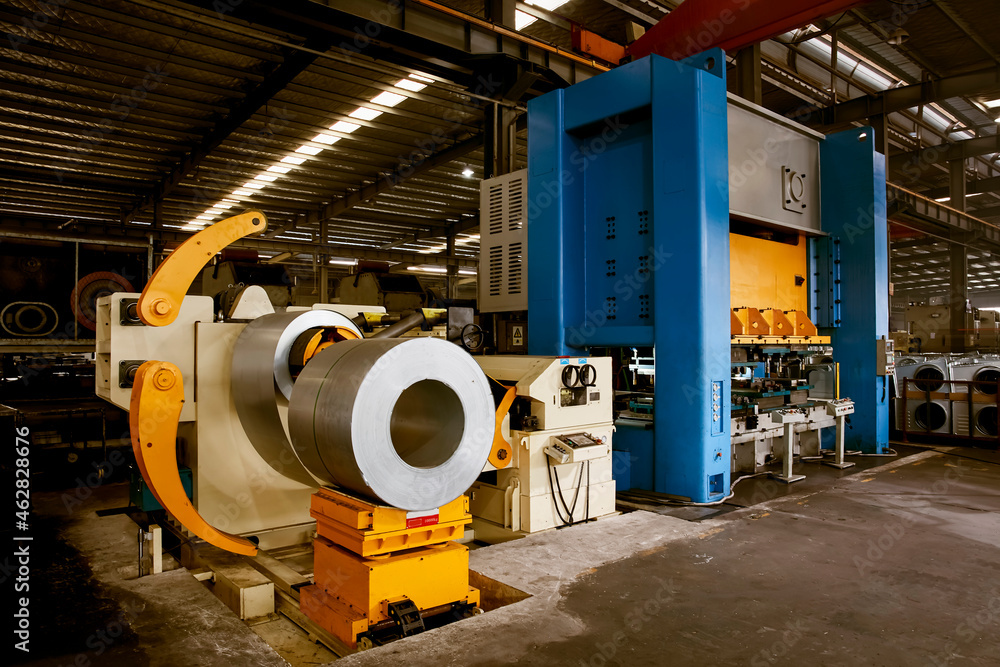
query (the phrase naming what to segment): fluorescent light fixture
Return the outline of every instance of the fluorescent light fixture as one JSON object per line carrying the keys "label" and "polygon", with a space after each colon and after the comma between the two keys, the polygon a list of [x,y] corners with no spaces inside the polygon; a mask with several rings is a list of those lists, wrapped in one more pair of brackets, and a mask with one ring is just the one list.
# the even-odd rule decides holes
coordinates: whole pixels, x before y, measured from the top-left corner
{"label": "fluorescent light fixture", "polygon": [[198,231],[202,228],[200,226],[193,224],[188,224],[181,227],[182,231]]}
{"label": "fluorescent light fixture", "polygon": [[350,266],[354,266],[357,264],[357,260],[349,260],[331,259],[328,264],[335,265]]}
{"label": "fluorescent light fixture", "polygon": [[[235,204],[240,204],[240,199],[252,196],[255,192],[276,181],[281,176],[290,172],[292,168],[276,164],[266,168],[264,172],[259,173],[228,196],[241,198],[239,199],[222,199],[229,204],[215,204],[196,219],[200,220],[211,220],[223,214]],[[297,166],[305,162],[306,158],[297,155],[314,156],[322,152],[324,148],[315,144],[331,146],[341,138],[324,130],[313,137],[309,143],[304,143],[294,150],[294,154],[287,155],[280,160],[281,164]],[[411,92],[418,92],[435,81],[428,77],[413,73],[395,83],[394,87]],[[371,100],[372,104],[393,107],[405,100],[408,96],[385,90]],[[365,121],[370,121],[382,115],[383,111],[360,105],[350,113],[348,117]],[[339,120],[328,128],[333,131],[348,134],[352,133],[362,127],[358,124]],[[545,7],[562,5],[567,0],[526,0],[530,3]],[[331,260],[330,264],[356,265],[356,260]],[[473,176],[473,170],[468,167],[464,173],[467,178]],[[440,249],[433,248],[421,252],[431,253],[443,250],[443,245]],[[185,229],[191,228],[197,222],[190,222]],[[436,269],[426,269],[436,273]]]}
{"label": "fluorescent light fixture", "polygon": [[463,275],[472,276],[477,275],[477,272],[473,270],[469,270],[461,269],[457,272],[461,275]]}
{"label": "fluorescent light fixture", "polygon": [[470,178],[474,175],[474,171],[470,167],[466,167],[462,172],[462,175],[465,177]]}
{"label": "fluorescent light fixture", "polygon": [[337,131],[345,133],[351,133],[355,131],[360,128],[360,125],[355,124],[344,121],[338,121],[338,122],[330,126],[331,130]]}
{"label": "fluorescent light fixture", "polygon": [[306,154],[315,156],[324,149],[305,144],[295,150],[296,153]]}
{"label": "fluorescent light fixture", "polygon": [[427,272],[436,273],[446,273],[447,271],[446,267],[426,266],[409,266],[406,270],[415,271]]}
{"label": "fluorescent light fixture", "polygon": [[372,103],[389,107],[393,107],[397,105],[401,102],[406,99],[406,96],[386,91],[378,95],[371,100]]}
{"label": "fluorescent light fixture", "polygon": [[1000,98],[984,102],[984,105],[988,108],[996,108],[1000,107]]}
{"label": "fluorescent light fixture", "polygon": [[402,79],[395,84],[396,87],[415,92],[419,91],[426,87],[426,84],[410,79]]}
{"label": "fluorescent light fixture", "polygon": [[520,10],[515,10],[515,29],[520,30],[536,22],[536,18]]}
{"label": "fluorescent light fixture", "polygon": [[311,141],[328,145],[331,145],[339,141],[339,137],[337,137],[331,134],[323,132],[316,135],[311,139]]}
{"label": "fluorescent light fixture", "polygon": [[364,107],[360,107],[348,115],[350,117],[367,121],[373,120],[382,114],[382,112],[377,110]]}
{"label": "fluorescent light fixture", "polygon": [[[934,201],[942,203],[950,202],[951,198],[952,197],[948,196],[947,197],[937,198]],[[976,192],[978,193],[969,193],[965,195],[966,198],[971,197],[979,196],[985,193]]]}

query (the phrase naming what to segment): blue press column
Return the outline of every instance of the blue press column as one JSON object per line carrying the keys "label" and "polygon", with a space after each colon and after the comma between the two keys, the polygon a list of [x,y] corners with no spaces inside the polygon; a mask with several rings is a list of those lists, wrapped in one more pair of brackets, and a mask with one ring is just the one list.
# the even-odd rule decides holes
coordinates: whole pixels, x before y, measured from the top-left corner
{"label": "blue press column", "polygon": [[567,171],[566,160],[567,143],[563,128],[564,90],[558,90],[529,101],[528,130],[529,145],[528,228],[528,353],[534,355],[566,355],[571,353],[565,342],[567,300],[563,221],[566,212],[575,208],[575,192],[567,191],[561,175]]}
{"label": "blue press column", "polygon": [[728,137],[724,54],[717,49],[677,63],[654,55],[529,102],[529,227],[528,238],[529,354],[564,355],[595,347],[656,346],[656,372],[654,445],[638,464],[648,472],[654,490],[705,503],[728,494],[730,473],[730,401]]}
{"label": "blue press column", "polygon": [[686,497],[696,502],[714,501],[729,493],[731,461],[730,428],[730,305],[728,143],[725,59],[721,52],[708,52],[687,61],[693,66],[681,68],[673,61],[657,59],[653,65],[654,235],[657,250],[671,254],[655,272],[654,304],[656,361],[654,490]]}
{"label": "blue press column", "polygon": [[840,362],[841,395],[855,400],[855,409],[846,438],[846,448],[872,453],[885,453],[888,448],[888,389],[884,377],[876,376],[876,340],[888,334],[888,243],[887,239],[885,158],[875,150],[872,127],[848,130],[829,136],[821,144],[822,229],[839,240],[841,289],[840,326],[820,331],[832,336],[835,359]]}

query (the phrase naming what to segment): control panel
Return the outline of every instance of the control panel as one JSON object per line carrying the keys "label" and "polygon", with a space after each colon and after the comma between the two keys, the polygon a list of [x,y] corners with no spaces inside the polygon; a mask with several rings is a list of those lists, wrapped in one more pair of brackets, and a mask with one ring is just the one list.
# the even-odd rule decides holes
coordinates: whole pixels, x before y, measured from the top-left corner
{"label": "control panel", "polygon": [[712,419],[711,433],[715,436],[724,432],[724,428],[728,423],[729,419],[728,414],[724,421],[721,414],[723,403],[722,393],[724,385],[723,381],[712,381],[712,398],[713,402],[712,407],[713,412]]}
{"label": "control panel", "polygon": [[883,337],[876,340],[876,376],[886,376],[893,375],[895,370],[894,343],[893,339]]}
{"label": "control panel", "polygon": [[849,397],[827,401],[827,413],[828,415],[837,417],[854,413],[854,403]]}
{"label": "control panel", "polygon": [[789,408],[773,410],[769,414],[773,423],[788,423],[801,422],[806,420],[806,414],[800,410]]}
{"label": "control panel", "polygon": [[599,439],[594,438],[588,433],[577,433],[554,436],[551,441],[543,450],[555,464],[559,464],[580,462],[601,457],[607,455],[607,445]]}

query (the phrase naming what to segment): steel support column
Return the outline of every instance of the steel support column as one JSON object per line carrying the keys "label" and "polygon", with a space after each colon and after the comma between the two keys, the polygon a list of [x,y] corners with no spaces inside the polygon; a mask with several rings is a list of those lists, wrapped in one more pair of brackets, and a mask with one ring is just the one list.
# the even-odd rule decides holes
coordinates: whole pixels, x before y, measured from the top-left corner
{"label": "steel support column", "polygon": [[869,122],[873,129],[874,133],[874,142],[875,150],[886,159],[889,154],[889,129],[888,116],[884,113],[870,117]]}
{"label": "steel support column", "polygon": [[[319,303],[329,303],[329,255],[322,253],[318,255],[319,266],[319,290],[318,288]],[[328,234],[329,224],[328,220],[322,220],[319,225],[320,233],[320,245],[326,245],[328,238]]]}
{"label": "steel support column", "polygon": [[970,332],[966,330],[970,328],[972,323],[967,321],[967,316],[968,284],[968,255],[965,243],[967,236],[963,234],[958,234],[953,237],[954,242],[950,244],[950,295],[949,308],[951,315],[950,348],[952,352],[966,352]]}
{"label": "steel support column", "polygon": [[758,105],[762,105],[762,87],[761,56],[760,43],[741,49],[736,56],[736,93],[742,97]]}
{"label": "steel support column", "polygon": [[515,110],[501,104],[489,104],[485,107],[484,178],[489,178],[509,173],[514,170],[515,126],[517,115]]}
{"label": "steel support column", "polygon": [[950,175],[949,188],[950,206],[955,209],[962,212],[966,212],[966,197],[965,160],[954,160],[949,162],[949,177]]}
{"label": "steel support column", "polygon": [[485,4],[486,18],[493,23],[513,29],[515,26],[515,0],[486,0]]}
{"label": "steel support column", "polygon": [[[450,263],[447,267],[446,292],[445,297],[451,299],[456,298],[458,273],[458,266]],[[449,256],[454,256],[455,250],[456,235],[454,231],[449,231],[446,244],[446,251]]]}
{"label": "steel support column", "polygon": [[886,378],[877,374],[875,348],[877,339],[888,334],[888,242],[886,208],[885,159],[875,151],[871,128],[858,128],[827,136],[820,146],[822,192],[837,193],[821,199],[823,229],[840,243],[841,291],[841,326],[821,329],[823,334],[831,336],[836,357],[840,362],[842,395],[854,400],[856,409],[851,418],[852,428],[847,436],[847,449],[874,453],[886,453],[888,443],[888,389]]}

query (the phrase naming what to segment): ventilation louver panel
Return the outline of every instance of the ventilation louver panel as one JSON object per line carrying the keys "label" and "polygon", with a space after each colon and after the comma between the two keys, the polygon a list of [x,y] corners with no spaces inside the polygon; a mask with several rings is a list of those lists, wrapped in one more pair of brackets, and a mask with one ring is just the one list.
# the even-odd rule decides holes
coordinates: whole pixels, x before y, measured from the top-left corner
{"label": "ventilation louver panel", "polygon": [[521,170],[513,173],[482,181],[481,189],[480,272],[480,298],[479,307],[482,312],[503,312],[527,310],[527,170]]}

